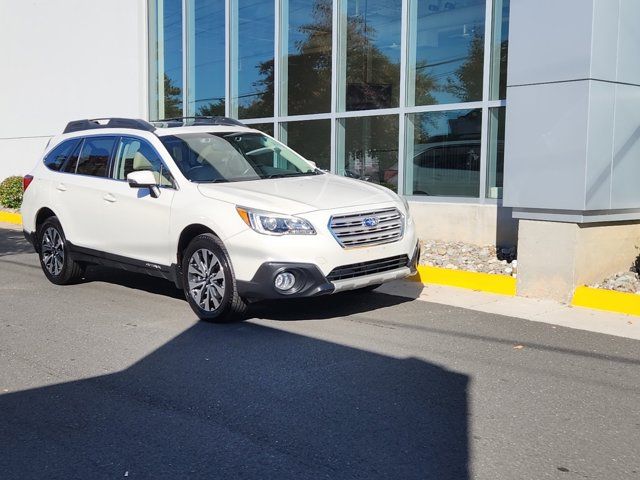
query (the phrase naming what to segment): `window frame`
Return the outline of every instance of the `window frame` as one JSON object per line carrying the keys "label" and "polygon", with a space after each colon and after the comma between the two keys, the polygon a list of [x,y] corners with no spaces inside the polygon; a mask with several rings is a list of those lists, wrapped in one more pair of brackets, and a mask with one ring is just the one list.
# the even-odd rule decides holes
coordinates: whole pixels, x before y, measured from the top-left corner
{"label": "window frame", "polygon": [[[80,152],[76,163],[76,167],[73,173],[74,175],[78,175],[83,177],[103,179],[108,179],[114,153],[116,143],[114,140],[114,144],[111,149],[107,163],[106,174],[103,176],[83,174],[84,173],[78,173],[78,168],[80,160],[86,144],[89,139],[106,138],[112,138],[117,139],[118,135],[107,135],[104,134],[100,135],[91,135],[82,137],[82,144],[80,148]],[[69,171],[64,173],[70,173]]]}
{"label": "window frame", "polygon": [[175,190],[179,190],[178,183],[174,174],[168,166],[162,155],[147,139],[134,135],[117,135],[117,140],[114,146],[114,149],[111,160],[107,179],[119,182],[128,182],[127,178],[121,179],[114,178],[116,166],[118,148],[123,139],[130,139],[138,141],[147,145],[157,156],[162,165],[169,174],[172,185],[156,185],[160,188],[167,188]]}
{"label": "window frame", "polygon": [[61,170],[66,166],[69,159],[68,157],[61,165],[59,170],[55,170],[51,168],[47,162],[51,155],[52,155],[59,149],[65,145],[73,142],[73,146],[70,152],[70,157],[72,155],[78,146],[78,144],[82,142],[82,138],[77,137],[75,138],[66,139],[60,142],[54,147],[43,157],[42,161],[46,168],[51,171],[59,173],[68,173]]}

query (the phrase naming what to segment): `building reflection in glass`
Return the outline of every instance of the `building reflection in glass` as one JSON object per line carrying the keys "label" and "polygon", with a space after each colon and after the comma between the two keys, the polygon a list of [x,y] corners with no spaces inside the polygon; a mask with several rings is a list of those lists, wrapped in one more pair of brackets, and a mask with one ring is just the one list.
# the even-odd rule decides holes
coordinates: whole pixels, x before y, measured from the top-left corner
{"label": "building reflection in glass", "polygon": [[405,169],[407,194],[412,195],[465,197],[477,198],[479,194],[480,180],[481,131],[482,115],[481,109],[434,112],[409,115],[408,135],[413,140],[408,144]]}

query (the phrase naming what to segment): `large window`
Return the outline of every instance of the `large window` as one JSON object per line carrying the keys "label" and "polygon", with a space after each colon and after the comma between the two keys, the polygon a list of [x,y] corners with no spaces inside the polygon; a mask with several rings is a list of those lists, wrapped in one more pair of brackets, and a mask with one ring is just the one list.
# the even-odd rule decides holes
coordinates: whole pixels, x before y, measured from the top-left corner
{"label": "large window", "polygon": [[151,96],[150,103],[151,107],[150,115],[152,119],[167,118],[182,115],[183,63],[182,18],[182,0],[158,0],[149,3],[155,17],[150,26],[151,35],[150,46],[151,59],[150,66],[150,88]]}
{"label": "large window", "polygon": [[510,0],[495,0],[494,6],[493,25],[492,52],[491,82],[490,97],[493,100],[506,98],[507,61],[508,53],[509,18]]}
{"label": "large window", "polygon": [[484,59],[484,33],[486,0],[421,0],[410,0],[409,70],[408,105],[423,105],[477,101],[482,100],[483,65]]}
{"label": "large window", "polygon": [[502,197],[506,106],[506,85],[510,0],[150,0],[150,118],[177,116],[183,115],[223,115],[237,118],[277,139],[327,171],[383,185],[417,201],[457,201],[491,203]]}
{"label": "large window", "polygon": [[383,116],[371,116],[351,118],[347,118],[341,121],[341,126],[344,130],[344,148],[338,157],[338,171],[346,176],[381,184],[397,192],[398,174],[398,117],[394,115],[387,115]]}
{"label": "large window", "polygon": [[316,163],[317,167],[324,170],[330,170],[330,147],[331,127],[330,120],[314,120],[310,121],[290,122],[282,125],[281,132],[281,140],[305,158]]}
{"label": "large window", "polygon": [[271,117],[274,113],[274,60],[275,48],[274,41],[275,13],[274,0],[237,0],[232,3],[232,24],[235,28],[231,32],[231,77],[232,115],[242,118],[252,118]]}
{"label": "large window", "polygon": [[480,186],[481,133],[482,113],[481,109],[423,113],[409,115],[409,142],[407,150],[406,177],[406,193],[414,195],[465,197],[478,197]]}
{"label": "large window", "polygon": [[281,111],[282,115],[296,115],[329,112],[331,108],[332,60],[332,0],[283,0],[284,18],[288,19],[283,26],[287,49],[283,64],[281,84],[283,99]]}
{"label": "large window", "polygon": [[188,70],[188,91],[187,115],[225,115],[225,2],[221,1],[201,0],[189,0],[187,4],[188,20],[188,54],[187,58]]}
{"label": "large window", "polygon": [[347,18],[343,28],[346,32],[346,83],[344,90],[346,110],[362,110],[397,107],[399,103],[401,22],[402,0],[345,0],[347,4]]}

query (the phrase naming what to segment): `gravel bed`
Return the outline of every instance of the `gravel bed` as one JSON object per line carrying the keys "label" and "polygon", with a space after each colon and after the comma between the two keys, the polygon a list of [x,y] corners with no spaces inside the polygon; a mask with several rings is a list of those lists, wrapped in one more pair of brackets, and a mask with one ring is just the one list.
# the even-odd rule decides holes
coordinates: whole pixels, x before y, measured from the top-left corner
{"label": "gravel bed", "polygon": [[640,294],[640,279],[635,267],[630,270],[625,272],[621,272],[609,277],[600,283],[590,285],[591,287],[622,292]]}
{"label": "gravel bed", "polygon": [[517,276],[516,247],[510,247],[498,248],[492,245],[481,246],[460,242],[448,242],[437,240],[423,240],[420,264],[450,269],[484,273]]}

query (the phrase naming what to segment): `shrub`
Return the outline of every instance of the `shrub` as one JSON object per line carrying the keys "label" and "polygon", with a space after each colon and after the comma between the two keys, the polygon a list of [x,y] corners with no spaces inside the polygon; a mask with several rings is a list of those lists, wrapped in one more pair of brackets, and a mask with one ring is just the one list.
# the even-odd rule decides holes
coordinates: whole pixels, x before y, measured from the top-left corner
{"label": "shrub", "polygon": [[21,206],[23,195],[22,177],[17,176],[13,176],[5,179],[0,185],[0,205],[8,208],[17,209]]}

